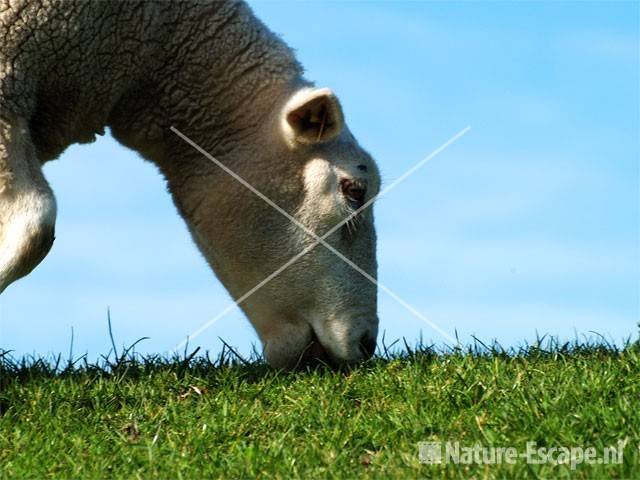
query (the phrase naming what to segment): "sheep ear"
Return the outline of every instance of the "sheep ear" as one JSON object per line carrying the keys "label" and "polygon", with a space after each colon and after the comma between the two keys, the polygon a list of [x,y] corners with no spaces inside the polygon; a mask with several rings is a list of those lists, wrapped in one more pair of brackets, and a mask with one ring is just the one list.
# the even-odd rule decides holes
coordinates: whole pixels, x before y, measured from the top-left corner
{"label": "sheep ear", "polygon": [[283,126],[287,139],[292,146],[296,144],[309,144],[329,141],[339,135],[345,125],[341,106],[337,98],[330,89],[324,88],[322,89],[305,89],[300,91],[291,98],[285,107],[284,112]]}

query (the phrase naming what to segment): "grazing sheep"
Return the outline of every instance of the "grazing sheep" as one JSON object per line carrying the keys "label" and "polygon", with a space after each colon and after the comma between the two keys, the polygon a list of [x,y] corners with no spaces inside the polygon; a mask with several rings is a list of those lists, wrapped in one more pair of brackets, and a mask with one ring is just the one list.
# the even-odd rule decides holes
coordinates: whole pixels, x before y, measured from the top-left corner
{"label": "grazing sheep", "polygon": [[[377,193],[379,186],[378,168],[345,127],[340,102],[330,90],[316,88],[302,76],[302,69],[290,49],[255,17],[248,6],[241,1],[159,1],[5,0],[0,3],[0,287],[0,293],[15,280],[29,273],[46,255],[53,244],[56,207],[54,196],[42,173],[42,164],[59,156],[70,144],[91,142],[108,127],[116,139],[156,165],[165,177],[173,200],[203,255],[233,297],[237,299],[315,241],[169,129],[174,126],[320,236]],[[311,250],[240,304],[260,336],[267,360],[276,367],[289,368],[312,356],[338,363],[353,363],[373,354],[377,332],[377,288],[323,246]],[[370,208],[326,240],[374,277],[376,273],[375,234]]]}

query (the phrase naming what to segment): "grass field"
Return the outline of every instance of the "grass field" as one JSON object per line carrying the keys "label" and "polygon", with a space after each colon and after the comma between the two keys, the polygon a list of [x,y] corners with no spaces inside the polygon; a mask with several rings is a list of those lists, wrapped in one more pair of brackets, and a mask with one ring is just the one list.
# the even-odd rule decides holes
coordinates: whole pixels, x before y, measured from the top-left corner
{"label": "grass field", "polygon": [[[258,476],[269,478],[425,478],[563,477],[584,478],[640,478],[640,346],[630,343],[621,349],[606,345],[559,345],[553,342],[514,351],[480,347],[442,351],[421,347],[379,357],[350,372],[334,372],[326,369],[282,374],[257,361],[243,362],[227,352],[214,361],[200,355],[190,359],[143,358],[131,353],[93,365],[81,362],[56,366],[41,360],[12,360],[7,352],[0,363],[0,477],[131,478],[242,478]],[[420,464],[418,442],[459,442],[460,447],[513,447],[525,453],[527,442],[536,442],[536,447],[592,447],[601,459],[606,446],[623,447],[622,461],[608,464],[577,464],[573,470],[558,451],[551,463],[528,464],[525,459],[493,465],[466,463]]]}

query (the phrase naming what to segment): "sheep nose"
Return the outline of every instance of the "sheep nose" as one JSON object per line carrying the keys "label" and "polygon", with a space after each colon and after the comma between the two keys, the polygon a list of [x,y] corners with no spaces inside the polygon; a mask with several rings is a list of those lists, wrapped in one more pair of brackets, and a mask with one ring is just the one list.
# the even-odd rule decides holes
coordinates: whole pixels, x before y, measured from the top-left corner
{"label": "sheep nose", "polygon": [[360,346],[362,351],[365,355],[366,360],[367,359],[371,358],[374,354],[376,347],[376,338],[366,334],[360,339]]}

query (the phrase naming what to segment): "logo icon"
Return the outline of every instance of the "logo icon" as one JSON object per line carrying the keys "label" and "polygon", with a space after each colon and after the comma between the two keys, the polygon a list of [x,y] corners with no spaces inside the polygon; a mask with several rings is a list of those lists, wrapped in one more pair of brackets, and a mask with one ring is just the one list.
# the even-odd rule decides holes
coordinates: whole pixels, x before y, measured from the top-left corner
{"label": "logo icon", "polygon": [[420,463],[431,464],[438,464],[442,463],[442,446],[441,442],[418,442],[419,452],[419,459]]}

